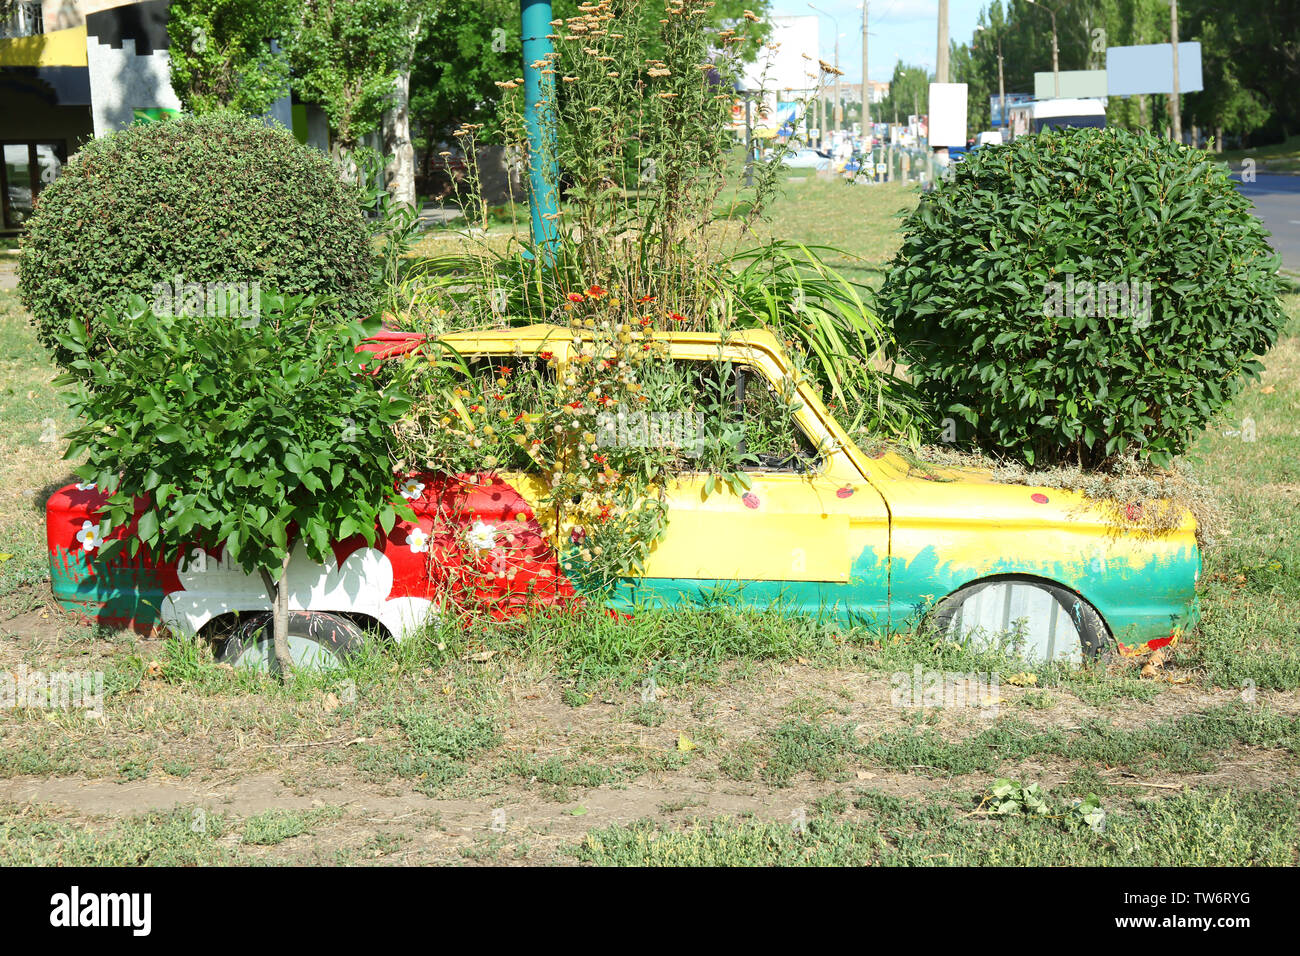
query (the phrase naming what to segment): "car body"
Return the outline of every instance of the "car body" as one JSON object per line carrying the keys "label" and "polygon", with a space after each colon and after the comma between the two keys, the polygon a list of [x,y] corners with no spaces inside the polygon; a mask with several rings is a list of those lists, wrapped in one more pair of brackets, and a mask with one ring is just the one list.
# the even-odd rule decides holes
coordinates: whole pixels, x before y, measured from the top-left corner
{"label": "car body", "polygon": [[831,160],[828,156],[812,148],[800,148],[786,153],[781,159],[781,165],[793,168],[809,168],[817,170],[824,170],[829,169]]}
{"label": "car body", "polygon": [[[771,333],[754,330],[730,334],[675,332],[662,334],[674,361],[731,362],[776,388],[796,383],[798,402],[789,413],[818,456],[800,469],[751,468],[749,490],[704,492],[707,475],[682,471],[668,488],[669,520],[640,576],[626,579],[602,598],[618,611],[689,606],[721,600],[826,617],[890,633],[909,628],[938,603],[994,585],[1006,590],[1003,627],[1038,600],[1056,629],[1058,609],[1079,622],[1081,609],[1094,609],[1121,651],[1137,652],[1174,641],[1196,618],[1195,588],[1201,561],[1190,514],[1170,532],[1148,533],[1074,492],[994,482],[986,471],[916,468],[892,451],[869,455],[858,446],[809,385],[796,379],[792,362]],[[379,623],[395,637],[412,632],[456,590],[458,603],[476,603],[501,617],[535,605],[582,598],[581,574],[563,570],[575,560],[571,518],[556,511],[538,477],[516,473],[453,476],[415,475],[402,486],[418,520],[402,521],[370,547],[360,537],[334,545],[335,561],[321,567],[299,552],[290,563],[291,608],[357,614]],[[230,613],[270,608],[260,580],[223,563],[221,553],[195,549],[178,562],[119,557],[108,569],[91,560],[102,491],[71,485],[49,499],[47,523],[54,594],[64,607],[113,626],[198,633]],[[545,356],[561,376],[576,346],[575,332],[552,325],[442,335],[438,340],[474,357]],[[363,344],[380,360],[420,351],[424,337],[389,332]],[[1080,647],[1053,647],[1055,629],[1046,639],[1047,655],[1079,659]],[[110,537],[134,533],[128,527],[109,530]]]}
{"label": "car body", "polygon": [[1080,128],[1106,128],[1105,104],[1100,100],[1093,98],[1061,98],[1059,99],[1039,100],[1008,106],[1009,125],[1012,140],[1024,135],[1036,134],[1049,129]]}

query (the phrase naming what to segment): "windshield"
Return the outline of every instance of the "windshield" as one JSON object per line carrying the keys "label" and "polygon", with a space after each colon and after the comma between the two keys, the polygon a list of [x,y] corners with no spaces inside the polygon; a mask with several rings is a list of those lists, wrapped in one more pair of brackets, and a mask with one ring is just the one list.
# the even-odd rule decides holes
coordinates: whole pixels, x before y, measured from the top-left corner
{"label": "windshield", "polygon": [[1105,128],[1105,115],[1075,115],[1073,116],[1045,117],[1034,120],[1034,132],[1041,132],[1045,129],[1057,129],[1069,127],[1078,128]]}

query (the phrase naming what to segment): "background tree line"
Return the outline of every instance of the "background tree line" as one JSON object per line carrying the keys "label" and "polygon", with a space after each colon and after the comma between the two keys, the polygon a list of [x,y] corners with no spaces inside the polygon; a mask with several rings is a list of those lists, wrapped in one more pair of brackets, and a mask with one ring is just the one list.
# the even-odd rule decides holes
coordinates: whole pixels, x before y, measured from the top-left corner
{"label": "background tree line", "polygon": [[[1182,129],[1198,127],[1222,148],[1225,139],[1251,146],[1281,140],[1300,132],[1300,3],[1293,0],[1179,0],[1179,40],[1201,42],[1204,90],[1181,96]],[[1033,73],[1052,68],[1052,20],[1046,10],[1056,13],[1060,70],[1104,69],[1106,47],[1170,42],[1170,0],[1043,0],[1035,5],[1022,0],[994,0],[981,13],[972,43],[952,43],[950,53],[951,80],[969,84],[969,129],[990,129],[990,97],[998,94],[998,58],[1000,41],[1006,92],[1033,92]],[[1128,128],[1169,129],[1169,96],[1151,95],[1109,100],[1108,122]]]}
{"label": "background tree line", "polygon": [[[334,157],[343,163],[369,133],[379,133],[391,162],[386,175],[395,199],[414,204],[416,152],[427,154],[448,140],[451,131],[468,121],[485,124],[489,138],[497,123],[496,108],[502,91],[494,84],[523,75],[519,0],[173,0],[169,25],[173,86],[188,110],[201,113],[228,108],[259,116],[292,90],[301,101],[319,106],[328,119]],[[746,10],[765,15],[770,0],[718,0],[711,12],[711,27],[740,18]],[[656,20],[664,14],[659,0],[620,0],[636,7],[647,20]],[[581,0],[552,0],[555,18],[575,17]]]}

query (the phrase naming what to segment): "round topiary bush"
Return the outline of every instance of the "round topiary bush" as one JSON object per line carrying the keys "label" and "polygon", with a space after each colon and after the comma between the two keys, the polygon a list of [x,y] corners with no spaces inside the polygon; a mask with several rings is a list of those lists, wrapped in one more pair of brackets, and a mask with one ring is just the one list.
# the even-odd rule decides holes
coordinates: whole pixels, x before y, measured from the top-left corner
{"label": "round topiary bush", "polygon": [[107,308],[122,308],[133,293],[150,303],[169,292],[177,310],[222,306],[223,289],[234,287],[248,300],[254,292],[331,296],[339,313],[368,315],[375,305],[372,283],[374,259],[355,191],[341,183],[328,157],[299,143],[287,131],[235,114],[213,114],[133,126],[87,144],[71,159],[59,177],[43,190],[22,245],[19,292],[34,318],[39,338],[63,365],[68,357],[56,343],[71,318],[92,319]]}
{"label": "round topiary bush", "polygon": [[951,422],[958,438],[1038,464],[1069,463],[1092,466],[1129,453],[1165,465],[1262,367],[1253,358],[1273,346],[1282,317],[1277,263],[1261,226],[1221,162],[1153,135],[1111,128],[1050,132],[976,150],[923,199],[905,224],[905,238],[878,297],[917,387]]}

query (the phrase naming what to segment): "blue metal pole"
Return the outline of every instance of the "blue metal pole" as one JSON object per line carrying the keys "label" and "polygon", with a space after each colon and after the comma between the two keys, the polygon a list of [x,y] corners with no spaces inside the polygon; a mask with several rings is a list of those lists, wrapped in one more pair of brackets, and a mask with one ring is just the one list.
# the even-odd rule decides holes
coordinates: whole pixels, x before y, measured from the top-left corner
{"label": "blue metal pole", "polygon": [[534,245],[545,250],[548,261],[558,239],[558,224],[554,216],[558,211],[558,169],[556,159],[555,86],[552,75],[543,75],[539,64],[553,51],[553,45],[550,39],[552,12],[550,0],[521,0],[521,24],[523,68],[525,83],[525,126],[529,150],[530,187],[529,194],[532,236]]}

